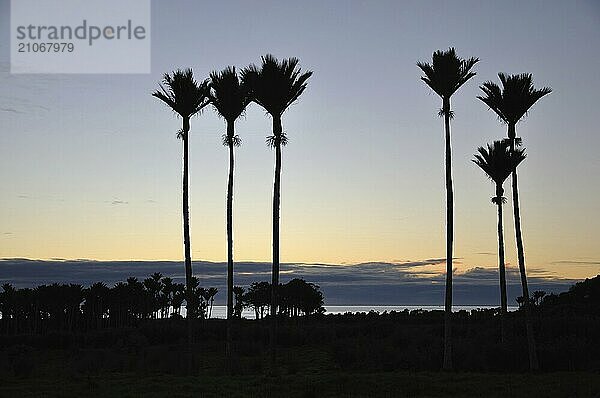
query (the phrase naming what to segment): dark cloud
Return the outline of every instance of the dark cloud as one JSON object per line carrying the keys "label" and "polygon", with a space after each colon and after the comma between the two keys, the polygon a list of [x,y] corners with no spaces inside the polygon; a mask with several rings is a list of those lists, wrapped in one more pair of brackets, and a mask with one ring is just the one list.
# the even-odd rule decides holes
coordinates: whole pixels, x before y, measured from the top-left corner
{"label": "dark cloud", "polygon": [[49,196],[34,196],[26,194],[20,194],[16,196],[18,197],[16,198],[23,199],[35,200],[52,201],[63,202],[66,201],[62,198],[53,197]]}
{"label": "dark cloud", "polygon": [[[350,265],[291,263],[282,263],[280,279],[283,283],[297,277],[318,284],[324,292],[327,305],[438,305],[443,303],[445,278],[442,266],[439,271],[423,270],[419,265],[415,268],[400,266],[396,263],[375,262]],[[20,287],[52,283],[78,283],[87,285],[101,280],[110,285],[132,276],[143,279],[155,272],[159,272],[179,282],[184,282],[184,270],[182,261],[101,261],[84,259],[70,260],[55,259],[51,260],[35,260],[19,258],[0,259],[0,284],[8,282]],[[499,302],[498,273],[496,269],[476,267],[466,271],[454,273],[454,301],[456,305],[495,305]],[[225,302],[226,263],[195,261],[193,265],[194,273],[204,286],[216,286],[220,292],[217,297],[217,304]],[[255,281],[270,281],[271,264],[259,262],[236,262],[235,285],[247,286]],[[548,292],[564,291],[576,281],[557,278],[547,271],[528,269],[530,290],[544,290]],[[509,303],[515,304],[515,298],[521,294],[518,268],[507,267],[507,278]],[[432,264],[441,258],[409,262]]]}
{"label": "dark cloud", "polygon": [[48,107],[34,103],[31,101],[23,98],[19,98],[15,96],[8,96],[0,95],[0,111],[4,111],[9,112],[22,114],[26,113],[30,113],[34,110],[40,110],[47,111],[51,110]]}
{"label": "dark cloud", "polygon": [[550,264],[557,265],[600,265],[600,261],[590,261],[570,260],[562,260],[560,261],[555,261],[550,263]]}
{"label": "dark cloud", "polygon": [[24,113],[24,112],[17,110],[13,108],[5,107],[0,107],[0,111],[5,112],[21,114]]}
{"label": "dark cloud", "polygon": [[[392,262],[369,262],[357,264],[363,266],[376,265],[380,265],[400,267],[404,268],[419,267],[431,265],[446,264],[446,258],[429,258],[431,259],[419,260],[415,261],[409,260],[395,260]],[[460,260],[463,258],[455,257],[452,262],[455,264],[460,264],[461,262],[456,260]]]}

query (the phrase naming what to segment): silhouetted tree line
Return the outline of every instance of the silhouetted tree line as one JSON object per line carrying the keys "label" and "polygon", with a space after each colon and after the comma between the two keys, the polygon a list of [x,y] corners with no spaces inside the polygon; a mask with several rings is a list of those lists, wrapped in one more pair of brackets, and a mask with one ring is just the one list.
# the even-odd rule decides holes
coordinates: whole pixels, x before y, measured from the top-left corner
{"label": "silhouetted tree line", "polygon": [[[301,367],[313,362],[319,371],[335,369],[361,372],[405,370],[439,370],[442,351],[444,311],[406,310],[378,313],[320,314],[296,318],[281,316],[278,331],[280,358],[278,365],[282,374],[296,374]],[[187,369],[186,352],[186,326],[183,319],[154,320],[150,309],[144,321],[138,321],[138,327],[85,329],[80,333],[46,327],[47,333],[30,334],[22,331],[17,335],[0,333],[0,377],[25,377],[31,374],[58,377],[51,363],[58,354],[62,360],[60,372],[76,377],[107,372],[154,372],[179,374]],[[558,294],[532,294],[541,297],[532,308],[531,314],[536,333],[541,370],[600,370],[600,344],[596,343],[600,330],[600,276],[577,284],[566,292]],[[457,369],[472,371],[522,371],[528,368],[527,341],[522,310],[509,312],[504,316],[506,342],[500,342],[500,308],[453,312],[454,346]],[[270,322],[237,318],[232,339],[237,359],[230,370],[236,375],[259,375],[270,370],[270,358],[265,353],[269,345]],[[199,321],[194,334],[196,358],[201,358],[203,371],[220,372],[225,354],[221,348],[226,341],[226,320]],[[257,282],[246,289],[235,287],[242,311],[245,296],[265,317],[269,307],[269,282]],[[59,311],[67,326],[68,307]],[[296,282],[280,285],[282,293],[290,286],[303,284]],[[21,331],[26,328],[28,319],[19,317]],[[84,302],[81,307],[80,322],[84,322]],[[17,292],[30,292],[35,289],[12,289]],[[153,316],[162,317],[159,305]],[[305,356],[303,360],[297,362],[297,355]],[[15,326],[11,317],[9,327]],[[0,323],[4,332],[6,324]]]}
{"label": "silhouetted tree line", "polygon": [[[295,278],[284,284],[279,284],[278,292],[280,299],[278,310],[278,314],[283,316],[296,317],[303,315],[320,314],[325,312],[322,292],[316,284],[306,282],[303,279]],[[271,284],[267,282],[256,282],[251,284],[247,291],[237,286],[233,289],[235,297],[234,315],[241,318],[241,313],[244,308],[250,308],[254,311],[256,319],[262,319],[270,313]]]}
{"label": "silhouetted tree line", "polygon": [[[544,313],[574,313],[600,316],[600,275],[593,278],[588,278],[572,286],[568,291],[557,294],[554,293],[548,294],[544,291],[534,291],[530,300],[530,305],[539,312]],[[524,304],[524,298],[521,296],[516,299],[521,308]]]}
{"label": "silhouetted tree line", "polygon": [[[50,330],[59,331],[69,331],[136,326],[142,320],[179,317],[185,300],[185,286],[159,273],[155,273],[141,282],[133,276],[125,282],[118,282],[111,288],[102,282],[97,282],[86,288],[79,284],[59,284],[43,285],[33,288],[16,289],[10,284],[4,284],[0,293],[1,332],[6,333],[43,333]],[[188,308],[194,308],[194,314],[199,318],[210,317],[214,298],[218,291],[216,288],[200,288],[197,278],[192,278],[193,296]]]}
{"label": "silhouetted tree line", "polygon": [[[59,284],[43,285],[33,288],[16,289],[9,283],[4,284],[0,293],[0,333],[10,334],[29,333],[44,333],[50,331],[70,332],[108,328],[136,327],[140,321],[171,318],[181,318],[181,308],[186,302],[185,285],[174,281],[160,273],[155,273],[141,282],[133,276],[125,282],[118,282],[111,288],[99,281],[86,288],[79,284]],[[281,296],[281,304],[279,314],[285,316],[297,316],[324,312],[323,303],[323,295],[318,286],[300,279],[294,279],[285,284],[280,284]],[[241,318],[243,308],[253,308],[257,319],[263,318],[270,302],[271,286],[268,282],[255,282],[246,290],[238,285],[234,289],[236,300],[234,315]],[[192,277],[191,284],[193,294],[191,303],[186,308],[193,308],[196,319],[205,319],[211,317],[215,297],[219,290],[213,287],[205,288],[199,286],[198,278]]]}

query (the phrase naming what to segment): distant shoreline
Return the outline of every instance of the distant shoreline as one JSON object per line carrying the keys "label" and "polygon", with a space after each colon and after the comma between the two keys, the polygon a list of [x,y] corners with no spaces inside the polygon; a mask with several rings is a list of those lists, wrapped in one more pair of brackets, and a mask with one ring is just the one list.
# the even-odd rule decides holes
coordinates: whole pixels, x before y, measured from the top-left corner
{"label": "distant shoreline", "polygon": [[[444,311],[444,305],[370,305],[366,304],[360,305],[330,305],[324,304],[325,315],[333,315],[349,313],[368,313],[372,311],[379,313],[396,311],[396,312],[420,310],[429,311]],[[500,306],[488,305],[453,305],[453,311],[455,312],[463,310],[468,311],[482,309],[490,309],[497,308]],[[211,318],[222,319],[226,319],[226,305],[214,305],[212,311]],[[251,309],[244,309],[241,316],[248,319],[254,319],[254,311]],[[508,312],[516,311],[519,306],[508,306]],[[182,314],[185,314],[185,308],[182,308]]]}

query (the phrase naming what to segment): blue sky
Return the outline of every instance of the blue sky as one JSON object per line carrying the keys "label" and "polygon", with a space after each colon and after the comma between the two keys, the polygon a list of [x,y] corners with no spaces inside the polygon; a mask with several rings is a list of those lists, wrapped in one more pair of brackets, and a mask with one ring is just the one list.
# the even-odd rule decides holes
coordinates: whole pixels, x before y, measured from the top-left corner
{"label": "blue sky", "polygon": [[[478,56],[477,75],[453,97],[453,134],[456,228],[455,255],[463,259],[456,269],[496,268],[495,210],[489,200],[494,188],[470,161],[477,147],[505,135],[505,128],[476,97],[479,83],[496,78],[497,72],[532,72],[536,86],[551,86],[554,92],[537,103],[518,128],[529,156],[519,169],[527,263],[561,277],[581,278],[598,274],[600,257],[596,235],[600,225],[598,131],[594,106],[599,90],[600,5],[592,1],[327,2],[249,1],[232,2],[152,1],[152,74],[140,75],[9,75],[9,1],[0,0],[0,182],[0,257],[177,260],[182,257],[180,209],[181,144],[174,138],[180,122],[151,95],[163,73],[179,67],[192,67],[199,78],[228,65],[244,66],[268,52],[280,57],[296,56],[314,74],[300,101],[285,114],[283,122],[291,141],[284,152],[282,199],[282,261],[343,264],[414,261],[444,256],[443,129],[437,114],[441,100],[420,81],[416,62],[430,60],[432,51],[455,46],[462,57]],[[237,155],[235,218],[236,256],[237,260],[269,261],[273,154],[264,144],[271,120],[255,104],[235,126],[244,142]],[[226,256],[224,216],[227,153],[220,143],[224,123],[209,110],[191,122],[191,189],[193,258],[221,262]],[[506,211],[507,260],[510,268],[516,261],[510,211]]]}

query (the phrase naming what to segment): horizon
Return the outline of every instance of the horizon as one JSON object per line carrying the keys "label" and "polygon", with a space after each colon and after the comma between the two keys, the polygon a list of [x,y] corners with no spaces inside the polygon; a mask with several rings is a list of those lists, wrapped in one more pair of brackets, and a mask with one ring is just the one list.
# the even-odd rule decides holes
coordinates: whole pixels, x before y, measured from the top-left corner
{"label": "horizon", "polygon": [[[300,278],[319,286],[324,295],[325,305],[365,306],[372,305],[438,306],[442,303],[445,274],[439,265],[444,265],[445,258],[399,263],[373,262],[341,265],[281,262],[281,282],[285,283],[294,278]],[[185,278],[182,269],[182,261],[149,261],[131,260],[127,261],[63,260],[0,259],[0,285],[7,282],[18,288],[35,287],[42,284],[63,283],[76,283],[85,287],[97,282],[105,282],[109,287],[118,282],[125,282],[128,277],[136,277],[140,282],[155,272],[159,272],[177,282],[184,282]],[[474,305],[497,306],[499,298],[497,271],[489,268],[476,267],[454,274],[454,307]],[[204,288],[215,287],[219,290],[215,303],[219,305],[224,304],[226,293],[225,272],[227,263],[193,260],[194,274]],[[566,291],[579,280],[557,277],[542,269],[530,268],[528,272],[531,291],[542,290],[549,294]],[[247,288],[252,282],[270,281],[271,262],[260,262],[236,261],[235,284]],[[507,274],[509,305],[516,306],[516,297],[521,295],[518,271],[516,267],[507,267]]]}

